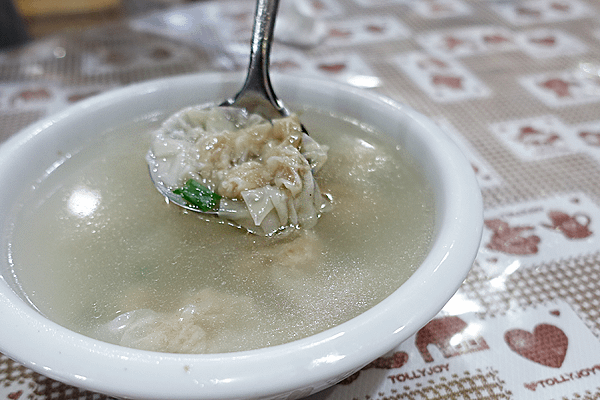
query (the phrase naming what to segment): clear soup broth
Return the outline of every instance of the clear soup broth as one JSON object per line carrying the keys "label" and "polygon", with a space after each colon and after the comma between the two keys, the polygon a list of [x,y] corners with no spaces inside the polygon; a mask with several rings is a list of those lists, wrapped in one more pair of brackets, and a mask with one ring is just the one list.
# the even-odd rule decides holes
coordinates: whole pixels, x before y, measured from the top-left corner
{"label": "clear soup broth", "polygon": [[348,320],[377,304],[402,284],[420,264],[429,250],[434,222],[433,194],[414,162],[394,140],[352,120],[313,109],[305,109],[300,118],[314,139],[329,147],[327,163],[315,177],[322,191],[333,198],[333,210],[323,214],[315,227],[281,238],[263,238],[210,218],[190,214],[164,200],[150,182],[145,156],[150,144],[150,134],[166,116],[146,118],[107,132],[75,153],[61,156],[22,198],[12,215],[12,228],[7,245],[15,285],[27,301],[49,319],[82,334],[126,346],[164,352],[205,353],[241,351],[280,344],[312,335]]}

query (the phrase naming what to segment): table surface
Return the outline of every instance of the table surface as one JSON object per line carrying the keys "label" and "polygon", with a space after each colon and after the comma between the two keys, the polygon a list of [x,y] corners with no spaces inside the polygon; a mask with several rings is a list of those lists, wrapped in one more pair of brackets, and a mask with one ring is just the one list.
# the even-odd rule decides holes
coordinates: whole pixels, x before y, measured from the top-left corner
{"label": "table surface", "polygon": [[[525,1],[461,0],[312,0],[305,2],[324,29],[322,41],[311,47],[275,44],[271,58],[274,72],[316,75],[367,88],[408,104],[433,119],[458,143],[473,166],[483,194],[485,223],[482,243],[473,268],[461,288],[434,320],[397,348],[334,387],[311,396],[315,399],[592,399],[600,398],[600,4],[595,0],[529,0]],[[165,14],[37,40],[24,48],[0,53],[0,141],[37,120],[91,95],[142,80],[199,71],[244,69],[247,55],[237,49],[247,47],[254,4],[252,0],[197,3],[182,11],[188,14],[209,8],[214,19],[205,21],[201,35],[162,30]],[[104,397],[56,382],[0,355],[0,398],[100,398]]]}

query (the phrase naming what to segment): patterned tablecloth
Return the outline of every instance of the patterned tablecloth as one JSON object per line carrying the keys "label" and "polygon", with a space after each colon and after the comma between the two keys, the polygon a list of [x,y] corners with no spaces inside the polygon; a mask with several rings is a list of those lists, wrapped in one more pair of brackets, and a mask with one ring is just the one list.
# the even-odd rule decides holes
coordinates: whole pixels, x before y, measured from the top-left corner
{"label": "patterned tablecloth", "polygon": [[[433,119],[461,146],[478,176],[485,204],[485,229],[479,254],[465,283],[437,317],[406,342],[336,386],[312,396],[316,399],[600,399],[600,3],[596,0],[528,0],[524,1],[460,0],[308,0],[314,26],[313,47],[275,44],[272,57],[273,70],[285,73],[317,75],[376,91],[412,106]],[[254,1],[218,0],[111,26],[50,37],[14,51],[0,53],[0,137],[2,141],[29,124],[85,97],[120,86],[163,76],[217,69],[245,69]],[[103,396],[67,386],[32,371],[6,357],[0,357],[0,397],[12,399],[70,398],[99,398]],[[187,31],[166,30],[164,23],[195,15],[193,28]]]}

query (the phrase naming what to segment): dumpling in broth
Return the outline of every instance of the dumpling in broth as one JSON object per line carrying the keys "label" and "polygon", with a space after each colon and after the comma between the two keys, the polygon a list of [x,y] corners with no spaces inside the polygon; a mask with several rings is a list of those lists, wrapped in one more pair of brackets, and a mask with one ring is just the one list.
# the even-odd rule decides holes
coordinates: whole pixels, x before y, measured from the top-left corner
{"label": "dumpling in broth", "polygon": [[327,147],[320,145],[305,133],[296,115],[269,121],[256,114],[250,114],[239,108],[194,106],[179,111],[165,121],[155,134],[153,144],[148,159],[149,165],[157,171],[157,175],[166,186],[173,189],[185,186],[190,179],[200,183],[221,197],[218,206],[218,215],[261,235],[270,235],[276,232],[295,227],[310,228],[315,225],[321,212],[325,211],[330,203],[327,197],[322,194],[313,176],[327,160]]}

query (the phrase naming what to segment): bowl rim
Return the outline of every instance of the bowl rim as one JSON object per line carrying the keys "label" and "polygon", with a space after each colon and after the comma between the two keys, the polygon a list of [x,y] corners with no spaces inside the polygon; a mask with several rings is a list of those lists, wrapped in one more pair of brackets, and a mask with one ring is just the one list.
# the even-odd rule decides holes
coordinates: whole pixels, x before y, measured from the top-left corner
{"label": "bowl rim", "polygon": [[[160,353],[126,348],[94,340],[71,331],[47,320],[19,298],[10,288],[3,276],[0,280],[0,321],[5,328],[0,335],[0,351],[35,371],[62,382],[109,395],[152,399],[171,398],[218,398],[267,397],[295,391],[304,395],[334,383],[406,340],[438,313],[463,282],[477,253],[483,225],[483,208],[480,190],[470,165],[456,145],[432,121],[412,108],[379,94],[328,80],[275,74],[272,78],[276,90],[304,87],[313,88],[322,94],[333,93],[345,95],[351,101],[373,105],[387,112],[403,114],[421,131],[418,141],[425,143],[444,167],[439,169],[441,190],[445,194],[443,220],[436,238],[436,245],[418,270],[396,291],[368,311],[346,322],[310,337],[273,347],[234,353],[190,355]],[[186,87],[190,81],[240,83],[240,75],[236,73],[200,73],[158,79],[119,88],[79,102],[20,131],[0,146],[0,172],[6,169],[12,154],[25,148],[48,130],[103,109],[107,105],[130,101],[141,96],[155,96],[160,93]],[[436,299],[423,303],[422,293],[436,287]],[[397,319],[388,318],[392,311],[398,315]],[[363,340],[368,334],[369,344]]]}

